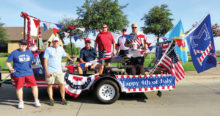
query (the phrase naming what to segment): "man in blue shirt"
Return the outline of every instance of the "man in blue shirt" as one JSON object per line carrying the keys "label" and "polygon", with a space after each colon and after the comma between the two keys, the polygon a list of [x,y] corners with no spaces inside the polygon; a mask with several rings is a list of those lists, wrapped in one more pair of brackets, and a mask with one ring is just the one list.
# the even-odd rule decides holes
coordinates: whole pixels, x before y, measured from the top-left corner
{"label": "man in blue shirt", "polygon": [[[19,102],[18,104],[18,108],[20,109],[24,108],[23,95],[23,87],[25,83],[27,87],[31,87],[32,88],[32,92],[35,100],[35,106],[39,107],[41,105],[38,99],[38,90],[36,82],[33,71],[31,67],[32,62],[33,64],[34,58],[34,57],[31,51],[30,50],[26,50],[27,46],[27,41],[23,40],[22,39],[19,43],[19,49],[13,51],[9,56],[6,62],[6,66],[7,66],[11,74],[15,84],[14,86],[16,87],[17,91],[16,91]],[[12,62],[13,60],[13,67],[12,67],[10,62]]]}
{"label": "man in blue shirt", "polygon": [[67,54],[63,48],[64,47],[59,46],[59,39],[56,37],[55,36],[52,40],[52,44],[54,44],[50,47],[49,47],[45,50],[44,57],[45,74],[47,83],[48,83],[48,93],[50,100],[50,105],[53,106],[54,106],[53,92],[53,88],[52,88],[55,83],[60,85],[60,91],[62,100],[61,104],[66,105],[67,105],[67,101],[65,99],[65,86],[64,77],[61,66],[62,58],[62,57],[66,57],[68,59],[73,62],[75,62],[75,58],[74,60]]}
{"label": "man in blue shirt", "polygon": [[[91,46],[91,40],[88,38],[86,38],[84,39],[85,43],[85,47],[81,49],[80,54],[80,63],[85,63],[85,70],[89,69],[87,68],[92,69],[98,69],[100,75],[102,74],[103,70],[103,66],[99,63],[97,61],[97,55],[96,50],[92,47]],[[83,74],[83,73],[82,66],[81,68],[79,64],[78,66],[78,70],[79,74]]]}

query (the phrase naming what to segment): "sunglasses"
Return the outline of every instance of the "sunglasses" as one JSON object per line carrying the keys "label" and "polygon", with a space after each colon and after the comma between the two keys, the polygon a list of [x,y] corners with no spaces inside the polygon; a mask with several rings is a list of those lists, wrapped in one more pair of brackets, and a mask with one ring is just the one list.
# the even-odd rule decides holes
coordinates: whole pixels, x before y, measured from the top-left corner
{"label": "sunglasses", "polygon": [[132,27],[134,29],[138,27]]}

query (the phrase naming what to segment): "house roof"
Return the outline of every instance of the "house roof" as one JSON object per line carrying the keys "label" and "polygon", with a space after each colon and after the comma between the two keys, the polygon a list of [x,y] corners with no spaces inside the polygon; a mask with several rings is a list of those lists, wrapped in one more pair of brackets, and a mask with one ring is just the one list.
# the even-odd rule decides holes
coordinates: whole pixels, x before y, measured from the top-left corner
{"label": "house roof", "polygon": [[[5,28],[8,35],[8,39],[11,41],[19,41],[23,38],[23,34],[24,28],[22,27],[3,27]],[[52,29],[50,29],[45,31],[44,32],[43,27],[41,27],[41,32],[43,40],[48,40],[52,34],[53,33]],[[36,37],[32,37],[30,38],[35,38],[36,40]]]}

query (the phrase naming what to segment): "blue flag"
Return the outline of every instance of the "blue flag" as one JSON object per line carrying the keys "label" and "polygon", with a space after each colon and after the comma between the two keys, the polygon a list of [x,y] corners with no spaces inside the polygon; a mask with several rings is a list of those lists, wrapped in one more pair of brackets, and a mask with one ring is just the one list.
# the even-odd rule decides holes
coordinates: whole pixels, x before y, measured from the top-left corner
{"label": "blue flag", "polygon": [[59,24],[55,24],[60,30],[63,26]]}
{"label": "blue flag", "polygon": [[211,24],[211,20],[210,15],[207,15],[203,21],[192,31],[188,34],[186,38],[188,45],[190,53],[194,66],[196,69],[198,73],[202,72],[211,68],[217,66],[217,62],[216,58],[214,42],[213,38],[213,34]]}
{"label": "blue flag", "polygon": [[123,36],[127,39],[125,40],[128,40],[133,36],[129,35],[125,35]]}
{"label": "blue flag", "polygon": [[79,36],[75,36],[74,34],[73,38],[74,36],[75,43],[79,38]]}
{"label": "blue flag", "polygon": [[44,31],[46,31],[48,29],[46,24],[44,23],[43,22]]}
{"label": "blue flag", "polygon": [[188,62],[188,59],[187,50],[185,38],[183,37],[184,31],[181,19],[176,26],[165,35],[166,38],[168,38],[168,41],[172,41],[174,39],[176,41],[177,45],[175,46],[175,50],[176,52],[179,56],[182,62],[184,63]]}

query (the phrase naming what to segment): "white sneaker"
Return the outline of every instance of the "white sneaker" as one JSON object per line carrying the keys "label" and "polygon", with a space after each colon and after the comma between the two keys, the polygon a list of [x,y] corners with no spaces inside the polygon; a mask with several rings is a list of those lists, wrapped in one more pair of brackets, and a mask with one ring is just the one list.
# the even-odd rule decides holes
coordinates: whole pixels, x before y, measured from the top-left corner
{"label": "white sneaker", "polygon": [[19,109],[23,109],[24,107],[24,102],[23,101],[19,101],[18,106]]}
{"label": "white sneaker", "polygon": [[40,107],[41,105],[39,100],[35,100],[35,105],[36,107]]}

